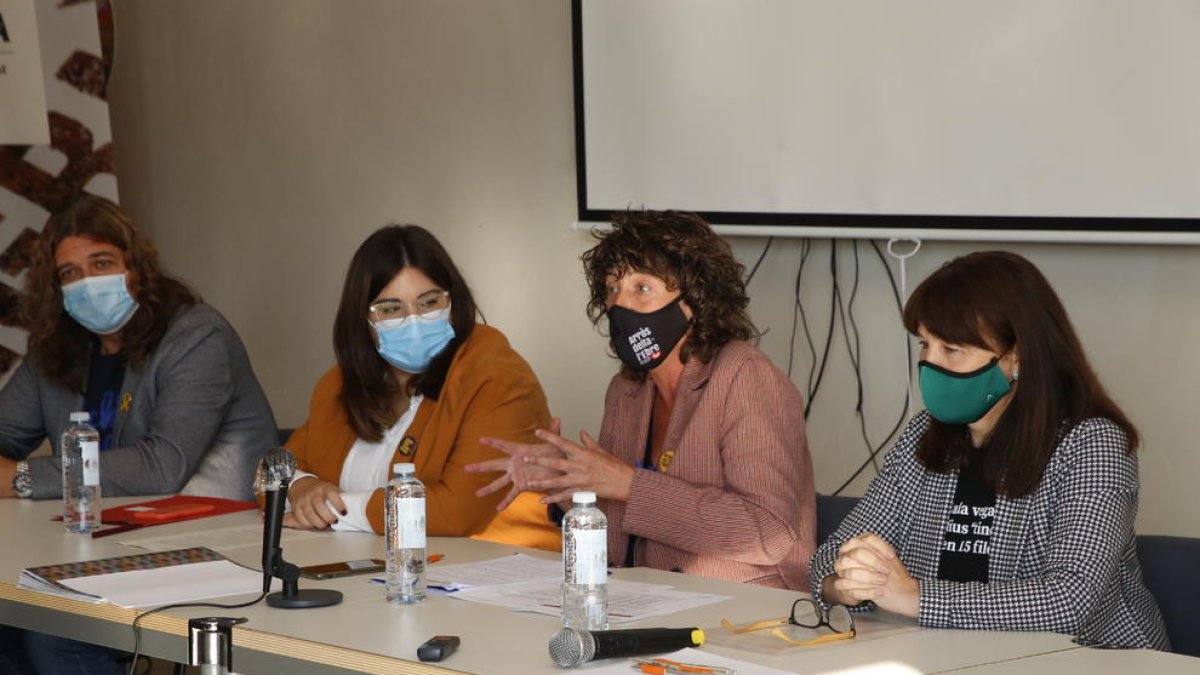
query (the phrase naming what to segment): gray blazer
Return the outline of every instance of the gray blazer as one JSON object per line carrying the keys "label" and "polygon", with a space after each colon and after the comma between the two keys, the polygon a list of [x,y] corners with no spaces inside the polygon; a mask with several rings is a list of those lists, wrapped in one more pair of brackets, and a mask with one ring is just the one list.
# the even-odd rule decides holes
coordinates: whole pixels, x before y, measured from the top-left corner
{"label": "gray blazer", "polygon": [[914,453],[929,424],[928,412],[917,414],[888,455],[882,471],[833,535],[819,547],[810,569],[813,592],[819,596],[821,581],[832,572],[839,545],[860,533],[875,532],[892,545],[911,575],[920,581],[919,623],[931,627],[1059,632],[1081,637],[1086,642],[1118,647],[1168,648],[1165,629],[1154,599],[1143,584],[1133,536],[1139,489],[1137,458],[1127,453],[1128,443],[1124,433],[1108,419],[1088,419],[1065,431],[1034,493],[1014,500],[998,496],[988,565],[989,583],[944,581],[937,578],[943,534],[957,483],[957,473],[941,474],[925,470]]}
{"label": "gray blazer", "polygon": [[[117,411],[113,447],[101,453],[102,496],[182,493],[236,499],[251,499],[254,468],[266,449],[278,444],[274,418],[237,333],[215,309],[199,303],[176,317],[148,361],[140,368],[127,367],[121,387],[122,397],[129,401],[128,409]],[[53,456],[29,458],[34,499],[61,497],[62,487],[59,439],[71,412],[82,409],[83,395],[45,377],[29,359],[24,360],[0,393],[0,454],[12,459],[24,459],[48,437],[53,447]]]}

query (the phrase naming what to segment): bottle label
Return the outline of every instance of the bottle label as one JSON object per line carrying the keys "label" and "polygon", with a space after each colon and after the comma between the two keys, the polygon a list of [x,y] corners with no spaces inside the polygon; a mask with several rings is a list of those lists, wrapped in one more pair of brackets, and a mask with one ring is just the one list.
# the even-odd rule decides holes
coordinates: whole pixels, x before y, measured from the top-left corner
{"label": "bottle label", "polygon": [[96,486],[100,484],[99,450],[99,444],[95,441],[84,441],[80,443],[83,469],[82,474],[83,484],[86,486]]}
{"label": "bottle label", "polygon": [[573,583],[578,584],[602,585],[607,583],[607,530],[575,530],[571,533],[574,538],[576,560]]}
{"label": "bottle label", "polygon": [[426,544],[425,509],[425,498],[405,498],[397,500],[397,519],[399,538],[399,548],[425,548]]}

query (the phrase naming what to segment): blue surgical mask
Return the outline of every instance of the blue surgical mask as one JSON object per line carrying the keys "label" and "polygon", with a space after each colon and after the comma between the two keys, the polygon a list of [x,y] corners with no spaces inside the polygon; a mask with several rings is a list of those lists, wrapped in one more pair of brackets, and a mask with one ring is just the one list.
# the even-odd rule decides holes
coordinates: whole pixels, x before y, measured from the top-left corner
{"label": "blue surgical mask", "polygon": [[77,322],[91,332],[101,335],[109,335],[122,329],[140,306],[128,291],[125,273],[87,277],[63,286],[62,291],[64,306],[68,314]]}
{"label": "blue surgical mask", "polygon": [[371,323],[378,337],[377,349],[380,355],[393,366],[410,373],[420,373],[425,371],[435,357],[443,351],[456,335],[449,319],[450,307],[420,315],[411,315],[404,318]]}

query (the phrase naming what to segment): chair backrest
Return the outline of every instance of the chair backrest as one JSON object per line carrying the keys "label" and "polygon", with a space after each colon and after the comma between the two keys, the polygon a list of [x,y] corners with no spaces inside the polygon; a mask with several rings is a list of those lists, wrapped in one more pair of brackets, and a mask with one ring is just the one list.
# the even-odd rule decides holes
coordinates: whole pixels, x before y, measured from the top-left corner
{"label": "chair backrest", "polygon": [[1195,580],[1200,569],[1200,539],[1168,536],[1137,536],[1137,549],[1145,584],[1159,605],[1171,644],[1173,652],[1193,656],[1200,656],[1200,584]]}
{"label": "chair backrest", "polygon": [[845,517],[854,507],[860,498],[854,497],[823,495],[817,495],[817,545],[822,544],[837,528]]}

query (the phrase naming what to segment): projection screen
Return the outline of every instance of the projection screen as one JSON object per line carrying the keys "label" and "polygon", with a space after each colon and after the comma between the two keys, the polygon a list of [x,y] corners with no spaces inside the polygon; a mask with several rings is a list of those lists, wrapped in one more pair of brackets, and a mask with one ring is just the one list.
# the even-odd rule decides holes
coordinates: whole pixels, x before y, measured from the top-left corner
{"label": "projection screen", "polygon": [[677,208],[702,212],[711,222],[745,226],[789,227],[820,236],[926,236],[1114,241],[1200,242],[1200,0],[1052,0],[574,0],[579,220],[603,222],[614,209]]}

